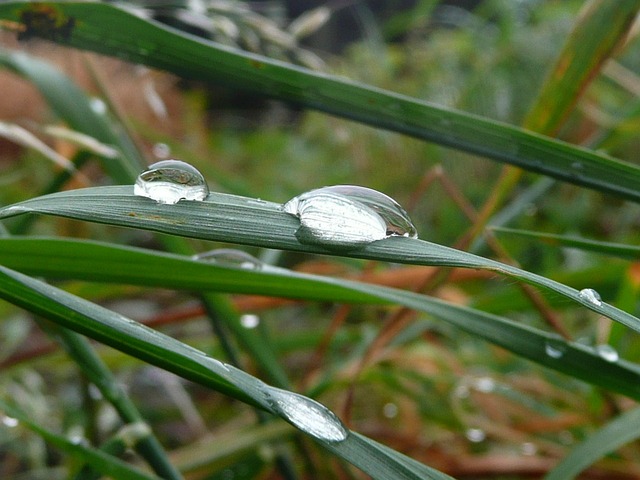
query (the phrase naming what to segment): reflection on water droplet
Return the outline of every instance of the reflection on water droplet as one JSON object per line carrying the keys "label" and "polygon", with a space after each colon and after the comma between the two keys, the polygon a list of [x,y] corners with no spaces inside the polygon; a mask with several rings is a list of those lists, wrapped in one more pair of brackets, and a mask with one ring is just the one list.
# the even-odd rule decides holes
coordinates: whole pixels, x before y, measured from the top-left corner
{"label": "reflection on water droplet", "polygon": [[349,434],[337,416],[323,405],[316,401],[298,394],[275,388],[269,387],[265,393],[269,404],[290,422],[301,430],[318,439],[330,442],[337,442],[344,441]]}
{"label": "reflection on water droplet", "polygon": [[592,304],[596,306],[601,306],[602,302],[601,298],[599,294],[596,290],[590,288],[587,288],[580,290],[579,295],[580,298],[587,301]]}
{"label": "reflection on water droplet", "polygon": [[398,406],[394,403],[389,402],[391,403],[386,403],[383,407],[383,415],[387,418],[391,419],[397,417],[399,411]]}
{"label": "reflection on water droplet", "polygon": [[16,418],[11,417],[4,415],[6,416],[2,416],[1,423],[5,426],[9,428],[14,428],[18,426],[19,422]]}
{"label": "reflection on water droplet", "polygon": [[602,344],[604,345],[599,345],[595,347],[596,353],[603,359],[609,362],[613,363],[619,361],[619,354],[614,348],[606,344]]}
{"label": "reflection on water droplet", "polygon": [[241,315],[240,320],[241,325],[245,328],[250,329],[256,328],[259,325],[260,321],[260,317],[254,314],[243,314],[245,315]]}
{"label": "reflection on water droplet", "polygon": [[488,377],[481,377],[474,379],[473,384],[472,383],[474,389],[480,392],[485,393],[490,393],[494,391],[496,387],[496,383],[492,378]]}
{"label": "reflection on water droplet", "polygon": [[163,159],[167,159],[171,154],[171,150],[169,146],[167,144],[163,143],[157,143],[153,145],[152,150],[153,155],[157,158],[163,160]]}
{"label": "reflection on water droplet", "polygon": [[68,437],[68,439],[72,444],[77,445],[88,444],[88,441],[81,435],[77,434],[73,434]]}
{"label": "reflection on water droplet", "polygon": [[194,255],[191,259],[210,262],[222,267],[233,268],[239,268],[249,270],[260,270],[263,266],[261,261],[247,253],[243,251],[235,249],[216,249],[214,250]]}
{"label": "reflection on water droplet", "polygon": [[134,194],[136,195],[150,198],[161,204],[175,204],[181,199],[197,201],[203,201],[209,194],[209,189],[203,176],[196,168],[187,163],[176,160],[165,160],[153,164],[138,176],[134,188]]}
{"label": "reflection on water droplet", "polygon": [[468,440],[472,442],[477,443],[484,441],[486,438],[486,434],[482,429],[474,428],[470,428],[466,430],[465,435]]}
{"label": "reflection on water droplet", "polygon": [[301,242],[334,246],[361,246],[391,236],[401,236],[417,238],[417,232],[408,215],[397,202],[382,193],[365,187],[345,185],[338,185],[312,190],[293,198],[282,206],[284,211],[298,217],[301,223],[296,235]]}

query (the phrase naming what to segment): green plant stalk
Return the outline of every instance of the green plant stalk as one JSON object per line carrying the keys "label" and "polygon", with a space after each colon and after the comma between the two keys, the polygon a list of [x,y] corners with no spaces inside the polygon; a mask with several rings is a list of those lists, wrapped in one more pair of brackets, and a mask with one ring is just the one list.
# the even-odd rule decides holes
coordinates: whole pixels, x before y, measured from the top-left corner
{"label": "green plant stalk", "polygon": [[93,468],[110,477],[119,479],[136,480],[161,480],[160,478],[143,472],[112,456],[99,450],[86,446],[81,443],[76,443],[71,441],[40,426],[29,419],[28,415],[23,413],[17,408],[1,399],[0,400],[0,410],[4,410],[5,414],[18,420],[20,423],[39,435],[48,442],[70,455],[77,458],[86,463],[91,464]]}
{"label": "green plant stalk", "polygon": [[[111,372],[96,353],[87,340],[79,334],[49,322],[45,324],[40,320],[36,319],[37,323],[57,340],[86,376],[100,391],[106,400],[112,404],[125,424],[143,423],[144,419],[134,404],[120,387]],[[156,473],[162,478],[174,480],[181,480],[182,476],[173,466],[166,455],[160,443],[150,430],[147,435],[139,439],[133,447],[145,458]]]}
{"label": "green plant stalk", "polygon": [[[154,21],[142,19],[113,5],[71,1],[67,2],[42,2],[37,5],[51,6],[60,23],[74,19],[74,27],[69,36],[57,35],[53,32],[31,26],[30,35],[44,37],[59,43],[112,56],[166,70],[183,77],[221,84],[271,97],[370,125],[394,131],[473,153],[572,183],[621,196],[640,203],[640,168],[603,155],[509,125],[466,113],[442,108],[409,97],[234,49],[188,35]],[[34,8],[34,4],[26,1],[0,3],[0,18],[20,23],[22,14]]]}

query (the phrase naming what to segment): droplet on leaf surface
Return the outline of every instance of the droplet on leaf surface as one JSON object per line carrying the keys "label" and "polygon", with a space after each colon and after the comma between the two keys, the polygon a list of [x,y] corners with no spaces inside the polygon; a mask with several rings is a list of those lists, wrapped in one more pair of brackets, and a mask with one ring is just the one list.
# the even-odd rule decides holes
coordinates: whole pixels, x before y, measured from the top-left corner
{"label": "droplet on leaf surface", "polygon": [[139,175],[134,186],[134,194],[136,195],[150,198],[161,204],[174,204],[181,200],[202,201],[209,195],[209,190],[203,175],[194,167],[188,163],[177,160],[164,160],[151,165]]}
{"label": "droplet on leaf surface", "polygon": [[301,223],[296,235],[302,243],[306,243],[345,247],[357,247],[392,236],[400,236],[417,238],[417,232],[407,213],[395,200],[380,192],[365,187],[346,185],[338,185],[312,190],[295,197],[283,205],[283,210],[299,218]]}
{"label": "droplet on leaf surface", "polygon": [[338,417],[326,407],[313,399],[291,392],[271,387],[265,392],[266,394],[268,403],[278,412],[290,422],[304,432],[318,439],[330,442],[340,442],[345,440],[348,436],[348,432]]}
{"label": "droplet on leaf surface", "polygon": [[222,267],[237,268],[248,270],[258,270],[262,268],[263,264],[260,260],[241,250],[223,248],[197,254],[192,256],[193,261],[194,260],[206,261]]}
{"label": "droplet on leaf surface", "polygon": [[613,363],[619,361],[619,355],[617,351],[611,346],[606,344],[602,344],[595,347],[596,353],[603,359],[609,362]]}

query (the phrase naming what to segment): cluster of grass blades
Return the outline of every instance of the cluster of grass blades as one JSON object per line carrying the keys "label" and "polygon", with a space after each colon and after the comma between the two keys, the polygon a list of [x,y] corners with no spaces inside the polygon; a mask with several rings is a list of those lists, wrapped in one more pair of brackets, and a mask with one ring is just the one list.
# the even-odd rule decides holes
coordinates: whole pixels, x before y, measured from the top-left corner
{"label": "cluster of grass blades", "polygon": [[[480,209],[438,168],[428,170],[416,192],[437,180],[472,225],[453,248],[436,242],[396,236],[348,249],[299,242],[296,232],[301,221],[282,210],[281,204],[246,195],[213,192],[202,202],[182,201],[170,206],[134,195],[133,184],[146,161],[124,120],[106,106],[100,110],[74,82],[48,63],[22,52],[0,49],[0,65],[34,84],[55,115],[76,133],[75,170],[96,160],[112,185],[65,189],[78,176],[71,168],[52,176],[37,195],[0,207],[0,298],[23,310],[60,347],[83,376],[90,406],[99,397],[118,418],[101,432],[96,415],[85,422],[97,431],[75,436],[63,433],[64,427],[33,412],[12,368],[2,382],[8,386],[0,397],[4,444],[29,429],[70,458],[62,475],[72,478],[361,478],[362,472],[374,479],[442,479],[482,472],[471,453],[455,464],[445,446],[450,431],[463,429],[469,442],[481,448],[487,434],[512,439],[521,450],[510,457],[549,479],[572,478],[638,436],[640,389],[640,355],[632,337],[640,330],[635,298],[639,288],[631,267],[622,279],[575,283],[556,272],[545,275],[519,268],[501,241],[516,236],[634,261],[639,256],[635,246],[503,227],[560,182],[620,201],[640,204],[640,168],[597,150],[617,134],[613,127],[593,135],[588,149],[552,137],[570,122],[584,93],[611,57],[630,47],[629,32],[640,7],[640,1],[591,1],[577,19],[521,128],[205,40],[151,19],[143,8],[92,2],[2,2],[0,8],[2,26],[24,38],[37,38],[168,71],[182,78],[219,84],[423,140],[507,164]],[[105,356],[131,364],[88,339],[205,388],[247,405],[249,410],[234,409],[227,426],[206,439],[203,453],[195,441],[180,451],[169,451],[145,414],[146,407],[121,386]],[[174,298],[199,300],[189,318],[205,315],[216,340],[178,340],[101,305],[99,288],[118,294],[115,285],[150,297],[157,290],[178,292]],[[386,280],[364,281],[365,271],[353,278],[285,268],[296,257],[329,259],[344,268],[393,264],[408,278],[412,267],[421,267],[415,280],[391,281],[392,267],[383,271]],[[527,306],[516,308],[518,293],[508,292],[510,307],[503,313],[478,308],[481,292],[463,294],[450,279],[459,272],[479,275],[481,288],[492,289],[496,277],[516,282]],[[291,336],[248,325],[237,303],[245,298],[256,309],[263,296],[288,300],[266,309],[271,318],[294,316],[298,323],[324,322],[306,338],[293,339],[300,331],[281,319]],[[370,397],[383,403],[389,421],[405,406],[407,421],[384,429],[397,450],[375,440],[376,430],[358,432],[369,407],[355,392],[367,379],[386,388]],[[236,264],[206,262],[192,255],[209,242],[246,247],[261,253],[261,261],[235,253]],[[75,226],[90,224],[109,241],[36,232],[36,219],[48,218]],[[625,358],[611,345],[592,346],[574,339],[583,327],[570,316],[597,315],[597,325],[614,324],[597,339],[627,348]],[[529,424],[532,440],[516,430],[500,429],[491,418],[523,423],[527,414],[569,436],[583,435],[570,449],[548,438],[559,431]],[[585,434],[583,418],[556,418],[564,404],[596,410],[595,402],[608,408],[610,420]],[[447,350],[451,345],[492,356],[478,376],[455,378],[464,362]],[[635,478],[637,451],[601,463],[609,475]],[[387,318],[381,328],[345,324],[349,310],[375,308]],[[520,358],[546,368],[528,385],[507,384],[508,372],[532,372]],[[199,414],[182,386],[178,389],[182,413],[197,429]],[[334,399],[341,393],[346,399],[338,415],[311,398]],[[329,324],[311,308],[344,303]],[[616,302],[603,301],[590,287],[622,290]],[[546,176],[517,195],[525,171]],[[295,353],[303,349],[310,373],[295,373]],[[1,359],[6,366],[30,362],[13,351]],[[423,424],[410,436],[411,420],[430,415],[431,425]],[[418,454],[419,447],[427,443],[442,457]],[[218,419],[229,415],[229,407],[217,399]],[[156,249],[123,245],[129,237]],[[491,249],[496,259],[467,252]],[[15,309],[3,306],[10,327]],[[420,1],[422,15],[436,7]],[[636,118],[631,108],[621,125]],[[464,334],[459,345],[446,340]],[[292,312],[277,308],[295,302]],[[124,461],[133,450],[137,461]],[[301,304],[309,317],[301,321]],[[55,472],[42,465],[47,478]],[[23,458],[8,450],[7,457]]]}

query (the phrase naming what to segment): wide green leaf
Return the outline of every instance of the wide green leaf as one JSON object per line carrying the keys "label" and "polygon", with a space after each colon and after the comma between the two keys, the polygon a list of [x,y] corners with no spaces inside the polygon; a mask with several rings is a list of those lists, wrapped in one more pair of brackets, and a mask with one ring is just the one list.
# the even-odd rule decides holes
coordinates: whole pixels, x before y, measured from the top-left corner
{"label": "wide green leaf", "polygon": [[201,239],[312,253],[329,254],[407,264],[457,267],[489,270],[555,292],[607,317],[640,332],[640,319],[603,302],[593,302],[576,290],[547,278],[502,263],[426,241],[401,237],[393,237],[371,243],[360,249],[337,250],[299,243],[295,233],[300,224],[297,218],[282,211],[278,203],[213,192],[204,202],[180,202],[175,205],[161,205],[149,199],[132,195],[132,186],[115,186],[82,189],[57,193],[28,200],[0,209],[0,218],[27,213],[38,213],[148,230]]}
{"label": "wide green leaf", "polygon": [[[230,48],[189,35],[109,4],[86,2],[33,2],[25,1],[0,3],[0,18],[15,22],[22,22],[23,36],[37,36],[78,48],[94,51],[173,72],[183,77],[218,83],[280,99],[307,107],[484,156],[568,182],[611,193],[640,202],[640,168],[611,158],[603,154],[587,150],[515,127],[462,112],[447,109],[405,96]],[[29,20],[44,15],[53,18],[53,28],[50,23]]]}

